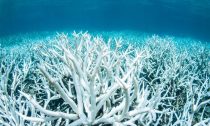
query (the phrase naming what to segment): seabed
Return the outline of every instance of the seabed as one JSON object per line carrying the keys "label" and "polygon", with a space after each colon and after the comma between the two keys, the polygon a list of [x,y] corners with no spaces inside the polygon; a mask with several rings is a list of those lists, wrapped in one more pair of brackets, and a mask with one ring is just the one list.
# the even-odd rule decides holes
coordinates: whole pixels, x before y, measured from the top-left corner
{"label": "seabed", "polygon": [[128,125],[133,126],[156,125],[179,125],[210,126],[210,47],[208,43],[200,42],[190,38],[182,38],[167,36],[161,36],[131,31],[115,32],[82,32],[68,31],[62,32],[58,32],[47,32],[22,34],[5,37],[0,38],[0,125],[10,126],[37,125],[59,125],[63,126],[90,125],[113,125],[120,126]]}

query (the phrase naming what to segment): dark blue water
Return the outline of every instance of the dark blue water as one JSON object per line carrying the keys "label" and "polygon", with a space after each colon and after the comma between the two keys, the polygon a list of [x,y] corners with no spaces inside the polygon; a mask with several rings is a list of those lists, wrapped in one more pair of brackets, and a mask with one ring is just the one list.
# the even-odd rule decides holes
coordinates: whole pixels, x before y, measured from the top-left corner
{"label": "dark blue water", "polygon": [[0,0],[0,36],[9,35],[19,33],[39,31],[50,31],[66,29],[97,30],[107,31],[118,30],[132,30],[158,34],[166,34],[176,36],[192,37],[204,41],[210,41],[210,0]]}

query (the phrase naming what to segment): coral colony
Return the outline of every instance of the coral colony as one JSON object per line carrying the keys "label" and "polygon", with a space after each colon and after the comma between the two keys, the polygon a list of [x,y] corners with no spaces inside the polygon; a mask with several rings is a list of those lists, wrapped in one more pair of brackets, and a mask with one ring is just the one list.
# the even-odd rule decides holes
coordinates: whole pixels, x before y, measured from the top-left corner
{"label": "coral colony", "polygon": [[135,47],[130,44],[123,46],[123,39],[113,39],[105,40],[101,37],[96,36],[92,36],[86,32],[77,33],[73,32],[73,40],[67,34],[59,34],[48,43],[34,44],[24,49],[9,51],[1,47],[0,58],[0,125],[7,126],[70,126],[90,125],[140,126],[145,126],[150,125],[159,126],[163,125],[174,126],[209,126],[210,122],[210,60],[210,53],[208,48],[203,46],[192,46],[188,49],[178,48],[172,39],[153,36],[147,39],[143,46]]}

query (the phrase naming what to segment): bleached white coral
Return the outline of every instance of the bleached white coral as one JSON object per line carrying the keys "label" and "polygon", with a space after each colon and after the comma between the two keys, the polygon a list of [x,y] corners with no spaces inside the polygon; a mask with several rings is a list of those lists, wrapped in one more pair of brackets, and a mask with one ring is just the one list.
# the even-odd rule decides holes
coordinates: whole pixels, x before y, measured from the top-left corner
{"label": "bleached white coral", "polygon": [[[34,51],[21,60],[21,56],[11,61],[12,58],[5,58],[4,53],[1,53],[1,85],[0,92],[1,96],[0,100],[0,122],[4,125],[88,125],[103,125],[107,124],[118,125],[179,125],[207,125],[209,122],[208,112],[206,111],[209,107],[209,97],[206,93],[210,90],[209,83],[209,74],[207,71],[207,57],[206,50],[202,50],[197,54],[192,55],[185,51],[180,51],[172,44],[172,40],[154,36],[148,40],[145,46],[141,48],[133,47],[129,45],[124,49],[121,39],[110,40],[106,43],[102,37],[94,37],[87,33],[79,33],[73,32],[74,39],[73,40],[64,34],[59,34],[56,40],[49,44],[43,45],[33,46]],[[14,62],[11,66],[9,62]],[[198,59],[203,58],[203,60]]]}

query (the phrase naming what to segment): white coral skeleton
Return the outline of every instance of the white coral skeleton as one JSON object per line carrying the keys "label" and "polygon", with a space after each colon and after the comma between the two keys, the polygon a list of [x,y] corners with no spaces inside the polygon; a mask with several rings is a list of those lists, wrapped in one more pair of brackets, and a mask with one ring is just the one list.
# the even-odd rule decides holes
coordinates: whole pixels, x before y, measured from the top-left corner
{"label": "white coral skeleton", "polygon": [[155,36],[147,40],[147,44],[140,48],[130,46],[123,48],[122,39],[109,39],[107,43],[102,37],[94,37],[87,33],[73,33],[73,34],[74,39],[72,41],[66,34],[59,34],[57,39],[48,44],[38,45],[31,47],[28,54],[19,53],[17,54],[13,53],[7,54],[1,47],[0,82],[0,124],[7,126],[17,126],[30,125],[34,126],[55,125],[71,126],[86,125],[128,125],[132,126],[141,125],[185,125],[206,126],[210,124],[210,118],[209,114],[210,104],[209,63],[209,50],[204,48],[199,49],[198,53],[191,54],[184,50],[180,51],[173,44],[171,39],[163,38]]}

